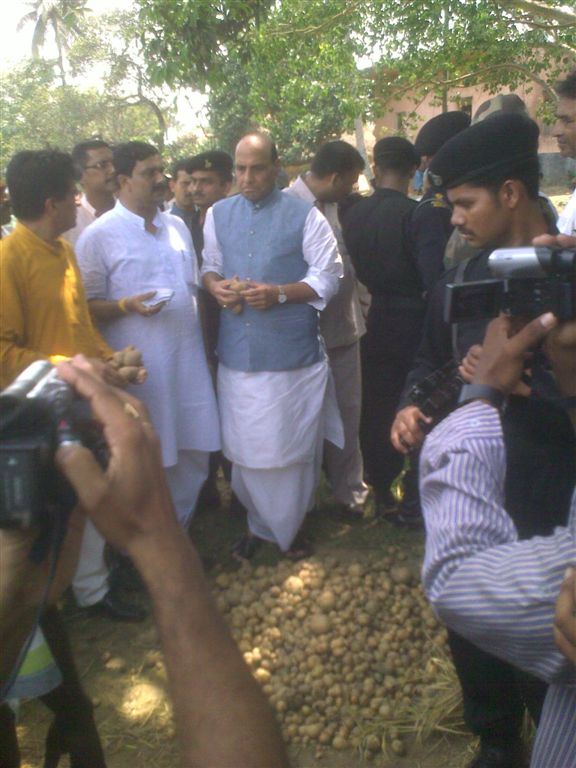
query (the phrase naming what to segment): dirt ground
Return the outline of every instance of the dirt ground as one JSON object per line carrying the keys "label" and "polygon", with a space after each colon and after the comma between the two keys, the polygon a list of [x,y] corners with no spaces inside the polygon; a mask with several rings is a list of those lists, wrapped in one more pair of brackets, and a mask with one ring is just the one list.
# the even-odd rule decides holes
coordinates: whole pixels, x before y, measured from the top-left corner
{"label": "dirt ground", "polygon": [[[179,765],[178,749],[166,689],[166,678],[155,630],[151,619],[137,625],[116,623],[102,618],[85,617],[68,603],[65,608],[78,666],[85,686],[96,706],[95,715],[104,746],[109,768],[174,768]],[[406,553],[414,568],[418,568],[423,546],[423,533],[398,529],[389,523],[370,518],[353,523],[339,515],[320,493],[317,511],[310,515],[306,524],[306,533],[315,546],[314,562],[365,563],[393,546]],[[406,736],[407,753],[404,757],[349,749],[340,752],[332,748],[298,744],[290,747],[294,768],[350,768],[371,765],[379,768],[463,768],[469,761],[474,747],[470,738],[464,735],[437,732],[420,744],[413,736]],[[244,520],[231,514],[224,508],[200,512],[193,523],[191,535],[206,561],[210,578],[213,582],[222,574],[236,574],[239,568],[229,553],[231,544],[243,530]],[[44,738],[50,719],[46,709],[36,702],[27,702],[21,707],[19,737],[23,755],[23,768],[40,768]],[[270,571],[278,567],[278,556],[272,547],[259,551],[250,568],[257,569],[260,564]],[[146,595],[136,597],[147,606]]]}

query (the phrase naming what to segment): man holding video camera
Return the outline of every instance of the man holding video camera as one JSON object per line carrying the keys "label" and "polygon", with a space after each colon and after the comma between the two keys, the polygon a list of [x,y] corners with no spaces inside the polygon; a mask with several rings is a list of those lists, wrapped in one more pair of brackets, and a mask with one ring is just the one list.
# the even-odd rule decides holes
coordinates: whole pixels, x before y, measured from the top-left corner
{"label": "man holding video camera", "polygon": [[[47,480],[64,482],[64,475],[76,491],[81,506],[107,541],[131,557],[148,587],[164,656],[183,760],[185,766],[234,766],[238,768],[287,768],[288,762],[277,723],[263,692],[255,681],[214,602],[196,551],[177,520],[162,464],[160,442],[144,405],[126,392],[106,385],[87,359],[81,356],[60,364],[57,372],[28,368],[12,387],[1,392],[3,460],[12,434],[32,437],[42,416],[48,433],[61,438],[61,415],[73,423],[82,443],[70,431],[44,454]],[[0,540],[0,702],[17,661],[22,643],[34,626],[34,617],[49,587],[52,592],[59,578],[59,567],[52,576],[47,557],[41,563],[28,556],[27,544],[43,530],[39,524],[1,531]],[[104,756],[94,750],[89,727],[78,731],[74,726],[82,720],[82,710],[75,701],[68,709],[61,750],[47,750],[44,768],[56,768],[61,752],[70,752],[72,768],[105,768]],[[19,768],[17,745],[8,743],[10,725],[4,717],[8,707],[0,705],[0,765],[4,768]],[[106,468],[97,460],[91,435],[97,424],[108,448]],[[12,510],[3,494],[1,511],[4,523]],[[37,475],[29,479],[28,488],[45,487]],[[14,546],[8,552],[3,546],[9,538]],[[34,396],[29,398],[31,380],[35,383]],[[65,405],[62,415],[58,402]]]}
{"label": "man holding video camera", "polygon": [[[576,565],[576,494],[572,496],[571,513],[566,525],[557,527],[552,535],[522,541],[504,506],[503,491],[507,460],[502,427],[502,410],[521,377],[526,360],[534,350],[541,347],[553,369],[557,385],[573,418],[576,392],[576,320],[560,325],[552,313],[545,313],[514,334],[515,319],[502,315],[489,325],[472,383],[462,390],[463,405],[434,430],[423,448],[421,467],[422,505],[426,521],[427,537],[423,577],[426,592],[440,617],[469,640],[551,684],[546,697],[530,763],[533,768],[561,768],[576,765],[576,730],[574,726],[576,710],[576,574],[570,567]],[[568,238],[558,236],[559,245],[568,245]]]}
{"label": "man holding video camera", "polygon": [[[523,115],[502,113],[470,127],[448,142],[437,155],[430,169],[432,181],[446,186],[453,209],[453,222],[468,243],[482,249],[478,255],[445,274],[431,294],[423,338],[404,392],[450,361],[463,362],[459,375],[470,381],[488,320],[473,319],[451,326],[444,318],[446,284],[489,279],[488,259],[494,248],[515,248],[532,245],[532,239],[547,232],[547,225],[538,200],[538,127]],[[534,361],[530,386],[521,382],[522,396],[512,396],[502,420],[507,452],[506,507],[522,537],[551,534],[554,526],[565,523],[575,476],[574,435],[547,371],[538,359]],[[450,645],[464,695],[466,723],[481,739],[480,752],[472,764],[475,768],[513,768],[523,764],[520,734],[524,700],[537,720],[544,694],[535,680],[519,679],[512,667],[482,652],[455,633],[450,633]],[[433,419],[406,398],[392,428],[392,441],[398,450],[406,454],[418,448]]]}

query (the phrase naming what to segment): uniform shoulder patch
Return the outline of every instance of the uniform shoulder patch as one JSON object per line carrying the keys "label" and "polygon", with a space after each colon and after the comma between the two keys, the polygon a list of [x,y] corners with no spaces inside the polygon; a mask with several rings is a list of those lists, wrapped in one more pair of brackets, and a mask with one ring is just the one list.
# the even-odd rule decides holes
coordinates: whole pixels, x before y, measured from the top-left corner
{"label": "uniform shoulder patch", "polygon": [[432,207],[437,208],[445,208],[449,209],[450,207],[444,197],[442,193],[435,193],[433,198],[431,199],[431,203]]}

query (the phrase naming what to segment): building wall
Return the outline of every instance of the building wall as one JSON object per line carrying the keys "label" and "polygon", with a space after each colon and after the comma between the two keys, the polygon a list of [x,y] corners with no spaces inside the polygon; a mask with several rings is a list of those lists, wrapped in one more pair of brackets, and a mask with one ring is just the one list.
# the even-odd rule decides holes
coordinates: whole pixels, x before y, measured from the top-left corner
{"label": "building wall", "polygon": [[[392,108],[372,124],[366,127],[365,136],[367,151],[371,153],[374,143],[382,137],[401,134],[414,141],[420,127],[428,120],[442,112],[442,105],[433,96],[429,96],[416,104],[409,94],[395,103]],[[530,83],[519,87],[514,91],[526,104],[529,115],[537,122],[540,128],[540,142],[539,151],[541,155],[545,184],[568,184],[568,180],[575,175],[576,167],[573,161],[566,160],[559,155],[556,140],[552,134],[553,126],[544,124],[537,116],[538,105],[546,98],[542,87],[536,83]],[[473,116],[480,105],[492,95],[480,86],[451,89],[448,101],[450,110],[462,108]],[[503,89],[500,93],[509,93],[510,89]],[[416,113],[415,119],[410,113]]]}

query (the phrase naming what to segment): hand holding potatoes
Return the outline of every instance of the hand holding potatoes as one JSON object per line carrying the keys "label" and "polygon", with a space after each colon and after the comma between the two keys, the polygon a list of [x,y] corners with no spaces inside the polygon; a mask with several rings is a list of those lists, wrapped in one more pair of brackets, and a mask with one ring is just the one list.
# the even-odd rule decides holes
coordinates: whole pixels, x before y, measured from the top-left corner
{"label": "hand holding potatoes", "polygon": [[111,363],[123,381],[127,384],[141,384],[147,379],[147,371],[143,365],[141,352],[132,345],[123,349],[115,352],[112,358]]}

